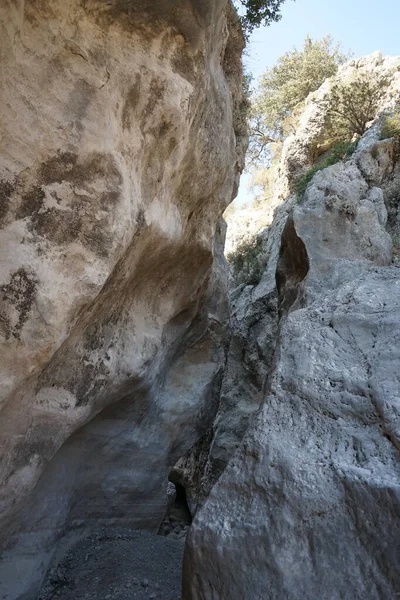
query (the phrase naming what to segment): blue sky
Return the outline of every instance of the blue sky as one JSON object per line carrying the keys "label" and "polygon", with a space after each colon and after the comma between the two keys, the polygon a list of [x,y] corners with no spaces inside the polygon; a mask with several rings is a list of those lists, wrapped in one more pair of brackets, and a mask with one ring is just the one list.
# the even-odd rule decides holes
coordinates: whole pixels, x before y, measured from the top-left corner
{"label": "blue sky", "polygon": [[[308,33],[313,39],[318,39],[330,33],[336,42],[341,42],[344,51],[353,51],[355,58],[380,50],[385,54],[400,55],[400,0],[337,0],[329,2],[322,0],[286,0],[282,7],[282,20],[267,27],[259,28],[254,32],[246,51],[245,64],[256,80],[268,68],[274,65],[278,57],[294,47],[301,48],[305,37]],[[248,176],[244,174],[236,203],[240,204],[252,198],[248,190]]]}

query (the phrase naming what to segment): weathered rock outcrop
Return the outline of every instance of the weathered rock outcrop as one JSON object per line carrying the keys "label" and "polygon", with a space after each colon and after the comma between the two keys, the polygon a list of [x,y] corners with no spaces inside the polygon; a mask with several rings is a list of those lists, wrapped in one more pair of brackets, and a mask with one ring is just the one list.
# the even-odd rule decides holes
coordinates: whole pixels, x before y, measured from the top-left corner
{"label": "weathered rock outcrop", "polygon": [[156,528],[164,512],[168,470],[210,426],[215,413],[213,388],[220,383],[225,357],[227,306],[223,277],[218,274],[221,234],[215,229],[219,218],[236,191],[247,138],[241,115],[241,54],[243,39],[231,6],[226,0],[169,2],[72,0],[4,2],[0,5],[1,37],[0,331],[2,348],[0,537],[3,552],[0,573],[1,597],[33,597],[59,538],[67,527],[101,521]]}
{"label": "weathered rock outcrop", "polygon": [[[297,201],[296,196],[291,196],[282,204],[282,196],[291,192],[298,177],[312,165],[311,158],[326,137],[326,116],[333,80],[343,82],[360,75],[373,74],[378,79],[387,77],[390,84],[381,99],[378,110],[380,114],[394,110],[400,94],[400,57],[383,57],[378,51],[370,56],[351,61],[339,69],[336,78],[327,80],[319,90],[309,96],[300,115],[297,131],[285,140],[279,166],[276,170],[275,194],[266,202],[229,213],[226,250],[228,254],[246,241],[250,248],[257,244],[249,253],[248,261],[253,262],[252,268],[246,262],[241,271],[233,268],[230,284],[231,314],[231,337],[227,366],[225,370],[219,400],[220,407],[213,428],[179,465],[181,481],[186,484],[193,511],[200,505],[223,470],[240,442],[252,417],[259,407],[265,394],[264,383],[270,371],[276,347],[280,316],[296,295],[296,284],[306,276],[302,264],[302,242],[297,243],[297,236],[292,236],[290,227],[284,233],[286,253],[277,269],[282,233],[288,215]],[[380,118],[358,144],[358,167],[370,188],[377,184],[382,190],[371,189],[370,199],[384,194],[388,216],[387,229],[394,239],[400,239],[400,222],[398,218],[398,185],[400,165],[396,159],[398,142],[379,139],[382,122]],[[354,192],[349,187],[348,202],[340,209],[351,215]],[[330,255],[330,244],[327,237],[319,246],[318,252]],[[332,209],[335,202],[335,192],[330,191],[326,200]],[[344,237],[344,248],[349,243],[357,248],[358,240],[347,240],[347,233]],[[335,185],[341,187],[348,183],[334,176]],[[320,287],[331,285],[329,272],[326,281],[320,281]],[[309,228],[310,243],[317,243],[313,238],[313,229]],[[278,300],[278,289],[284,287],[280,294],[288,297]],[[362,148],[369,145],[371,152],[361,152]],[[284,271],[291,268],[289,277]],[[272,224],[265,230],[265,223]]]}
{"label": "weathered rock outcrop", "polygon": [[392,110],[400,98],[400,56],[382,56],[380,51],[358,59],[354,59],[339,68],[338,72],[334,77],[327,79],[323,85],[315,92],[309,95],[299,116],[299,120],[295,133],[289,136],[284,142],[272,204],[275,205],[287,197],[293,190],[293,185],[298,175],[312,166],[314,157],[326,149],[326,120],[327,108],[330,102],[332,84],[336,82],[346,82],[354,78],[370,75],[378,80],[386,77],[390,84],[380,101],[379,111]]}
{"label": "weathered rock outcrop", "polygon": [[[399,410],[400,270],[393,262],[392,236],[399,224],[400,176],[398,141],[380,138],[380,119],[362,138],[352,159],[335,165],[316,174],[299,205],[293,197],[278,209],[272,227],[263,234],[269,260],[259,285],[242,287],[235,304],[246,307],[246,314],[255,311],[261,323],[266,317],[271,331],[278,331],[275,352],[268,351],[270,339],[259,337],[261,351],[254,363],[256,372],[268,374],[263,401],[244,438],[194,519],[187,543],[184,568],[184,600],[245,600],[383,599],[395,597],[400,588],[398,565],[400,553],[400,417]],[[237,403],[239,412],[252,394],[245,377],[235,389],[247,395]],[[256,303],[266,289],[274,310],[262,308]],[[229,428],[236,410],[231,407],[220,426]],[[223,460],[228,461],[238,442],[231,445]],[[294,172],[305,168],[300,162]]]}
{"label": "weathered rock outcrop", "polygon": [[229,348],[221,386],[218,392],[218,410],[212,427],[203,437],[176,466],[176,476],[185,487],[193,515],[201,505],[225,468],[241,441],[253,417],[263,401],[265,380],[269,372],[275,351],[279,320],[278,316],[279,306],[275,275],[278,261],[281,235],[287,218],[295,199],[292,198],[277,209],[275,222],[262,235],[262,252],[265,263],[265,270],[258,285],[235,285],[235,281],[231,277],[230,310],[230,327]]}

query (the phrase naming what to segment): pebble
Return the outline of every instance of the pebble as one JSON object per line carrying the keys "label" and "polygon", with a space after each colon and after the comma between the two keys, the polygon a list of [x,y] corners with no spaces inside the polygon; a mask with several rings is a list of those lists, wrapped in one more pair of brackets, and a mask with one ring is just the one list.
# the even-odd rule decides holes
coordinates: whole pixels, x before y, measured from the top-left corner
{"label": "pebble", "polygon": [[151,599],[155,599],[156,597],[156,593],[152,592],[154,593],[149,594],[148,598]]}
{"label": "pebble", "polygon": [[143,579],[142,583],[141,581],[141,586],[144,587],[148,587],[149,583],[148,579]]}

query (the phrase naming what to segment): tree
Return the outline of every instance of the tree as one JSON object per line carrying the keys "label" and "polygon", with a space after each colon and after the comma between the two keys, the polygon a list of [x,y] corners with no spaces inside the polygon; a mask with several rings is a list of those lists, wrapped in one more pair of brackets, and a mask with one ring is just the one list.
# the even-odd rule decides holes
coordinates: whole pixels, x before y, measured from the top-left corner
{"label": "tree", "polygon": [[340,45],[334,44],[330,35],[314,42],[308,35],[301,50],[293,49],[279,58],[276,65],[270,69],[262,76],[258,92],[253,102],[250,118],[250,163],[259,164],[266,161],[269,155],[269,144],[284,139],[291,127],[295,126],[296,109],[307,97],[310,93],[318,89],[327,78],[335,75],[339,66],[348,60],[349,56],[341,52]]}
{"label": "tree", "polygon": [[280,20],[280,8],[285,0],[234,0],[235,5],[242,8],[244,13],[241,17],[244,30],[247,36],[257,27],[261,25],[268,25],[272,22]]}
{"label": "tree", "polygon": [[364,134],[367,124],[376,117],[380,100],[385,93],[390,82],[387,78],[365,73],[356,75],[353,80],[346,82],[337,82],[332,85],[328,100],[329,106],[327,113],[328,129],[333,139],[351,139],[354,135],[361,136]]}

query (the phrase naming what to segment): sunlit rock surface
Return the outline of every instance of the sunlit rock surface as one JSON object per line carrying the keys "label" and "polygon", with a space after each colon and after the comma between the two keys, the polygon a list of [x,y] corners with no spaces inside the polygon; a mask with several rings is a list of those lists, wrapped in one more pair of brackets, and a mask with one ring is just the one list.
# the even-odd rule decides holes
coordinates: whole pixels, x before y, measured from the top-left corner
{"label": "sunlit rock surface", "polygon": [[[361,140],[353,157],[317,173],[299,204],[293,196],[277,210],[271,227],[262,234],[266,267],[258,285],[241,285],[233,294],[234,314],[241,317],[232,334],[235,341],[252,314],[252,324],[242,349],[257,348],[243,378],[231,380],[231,397],[238,397],[237,404],[221,401],[221,420],[210,442],[211,454],[220,439],[219,430],[227,437],[231,426],[247,416],[244,407],[251,398],[258,375],[265,374],[260,409],[251,420],[244,439],[225,445],[224,461],[227,466],[196,515],[189,534],[184,561],[184,600],[248,600],[383,599],[395,597],[400,587],[398,564],[400,553],[400,374],[400,268],[392,246],[400,227],[400,165],[397,139],[381,139],[381,122],[379,118]],[[276,332],[274,353],[269,352],[271,338],[254,335],[259,322],[268,324],[262,331]],[[243,373],[243,356],[229,365],[232,373]]]}
{"label": "sunlit rock surface", "polygon": [[247,138],[241,110],[241,53],[244,41],[231,7],[225,0],[168,2],[72,0],[8,1],[1,2],[0,236],[1,448],[0,537],[3,551],[0,576],[2,598],[34,597],[58,539],[66,529],[96,522],[113,522],[156,529],[165,511],[168,470],[210,426],[215,413],[213,401],[224,363],[228,317],[222,253],[223,234],[217,222],[236,191]]}

